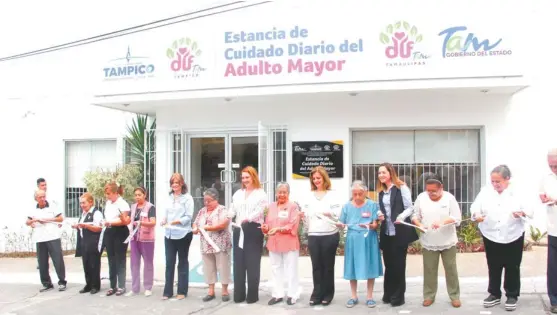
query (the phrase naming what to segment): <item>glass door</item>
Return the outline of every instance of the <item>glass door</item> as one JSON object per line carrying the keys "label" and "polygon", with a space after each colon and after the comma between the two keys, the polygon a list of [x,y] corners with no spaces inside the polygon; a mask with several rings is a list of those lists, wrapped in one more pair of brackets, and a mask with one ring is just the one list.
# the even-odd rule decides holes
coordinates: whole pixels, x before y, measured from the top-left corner
{"label": "glass door", "polygon": [[257,135],[236,135],[232,134],[229,138],[230,145],[229,150],[230,162],[227,168],[229,170],[230,178],[228,191],[230,192],[228,198],[231,203],[233,194],[242,187],[241,178],[241,170],[247,166],[251,166],[259,171],[258,150],[258,139]]}
{"label": "glass door", "polygon": [[194,200],[194,219],[198,211],[204,206],[203,201],[203,192],[209,188],[214,188],[218,190],[220,194],[219,199],[219,204],[226,205],[226,189],[225,184],[230,178],[226,168],[227,164],[226,154],[227,142],[227,136],[200,136],[190,137],[189,150],[190,154],[189,159],[189,190]]}

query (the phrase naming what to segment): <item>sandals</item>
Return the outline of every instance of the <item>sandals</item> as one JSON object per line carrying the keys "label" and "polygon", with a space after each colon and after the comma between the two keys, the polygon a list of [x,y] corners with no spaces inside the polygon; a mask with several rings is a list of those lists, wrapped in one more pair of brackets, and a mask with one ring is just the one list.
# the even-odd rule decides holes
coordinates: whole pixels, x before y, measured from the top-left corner
{"label": "sandals", "polygon": [[126,290],[121,288],[118,288],[115,294],[116,296],[120,296],[124,294],[125,294]]}
{"label": "sandals", "polygon": [[106,293],[106,296],[111,296],[115,294],[117,292],[113,289],[109,289]]}

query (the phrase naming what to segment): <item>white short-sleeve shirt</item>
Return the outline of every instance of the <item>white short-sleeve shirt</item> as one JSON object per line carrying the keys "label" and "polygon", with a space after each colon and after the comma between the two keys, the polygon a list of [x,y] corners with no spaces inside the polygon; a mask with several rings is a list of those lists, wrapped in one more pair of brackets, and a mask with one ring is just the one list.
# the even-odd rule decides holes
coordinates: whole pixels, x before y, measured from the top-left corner
{"label": "white short-sleeve shirt", "polygon": [[[61,235],[61,230],[58,226],[58,224],[52,223],[43,223],[36,222],[35,225],[32,236],[33,242],[37,243],[50,241],[60,239]],[[53,219],[63,214],[60,209],[49,203],[46,207],[41,209],[37,206],[29,213],[28,218],[31,219]]]}
{"label": "white short-sleeve shirt", "polygon": [[114,202],[107,200],[106,205],[104,211],[104,215],[106,220],[109,221],[115,220],[119,218],[120,214],[120,212],[126,212],[124,211],[130,212],[130,207],[128,203],[121,197],[117,197],[119,198]]}

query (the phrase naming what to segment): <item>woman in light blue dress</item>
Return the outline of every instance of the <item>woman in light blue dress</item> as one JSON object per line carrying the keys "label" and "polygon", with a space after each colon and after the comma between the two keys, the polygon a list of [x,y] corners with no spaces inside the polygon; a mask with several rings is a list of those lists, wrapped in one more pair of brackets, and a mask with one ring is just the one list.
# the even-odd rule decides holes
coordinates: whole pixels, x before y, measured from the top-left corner
{"label": "woman in light blue dress", "polygon": [[375,279],[383,275],[383,269],[377,234],[375,230],[378,226],[378,213],[379,209],[377,203],[366,198],[368,190],[366,186],[360,181],[355,181],[352,186],[352,200],[343,206],[338,226],[348,228],[345,246],[344,265],[344,279],[350,280],[351,294],[351,298],[347,301],[346,306],[350,308],[358,304],[357,289],[357,280],[367,280],[367,292],[366,305],[371,308],[376,306],[376,302],[373,299],[373,291]]}

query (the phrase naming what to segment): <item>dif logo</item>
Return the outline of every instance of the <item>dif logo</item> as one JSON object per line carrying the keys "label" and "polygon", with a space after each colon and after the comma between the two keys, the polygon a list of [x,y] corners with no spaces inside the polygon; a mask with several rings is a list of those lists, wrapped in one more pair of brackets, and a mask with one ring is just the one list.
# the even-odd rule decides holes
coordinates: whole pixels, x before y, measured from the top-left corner
{"label": "dif logo", "polygon": [[380,35],[380,42],[385,45],[385,56],[390,60],[385,64],[388,66],[407,66],[424,65],[426,61],[430,56],[416,50],[417,44],[423,41],[423,35],[419,34],[416,26],[411,26],[407,21],[401,21],[388,25]]}
{"label": "dif logo", "polygon": [[154,76],[155,66],[151,63],[147,62],[149,58],[147,57],[133,56],[129,46],[125,57],[114,59],[110,61],[113,65],[104,68],[103,71],[105,80],[139,79],[140,78],[149,78]]}
{"label": "dif logo", "polygon": [[167,48],[166,55],[170,60],[170,69],[173,71],[175,78],[194,78],[199,76],[201,72],[207,70],[198,63],[197,59],[201,56],[202,52],[196,42],[189,38],[181,38],[173,42],[170,48]]}

